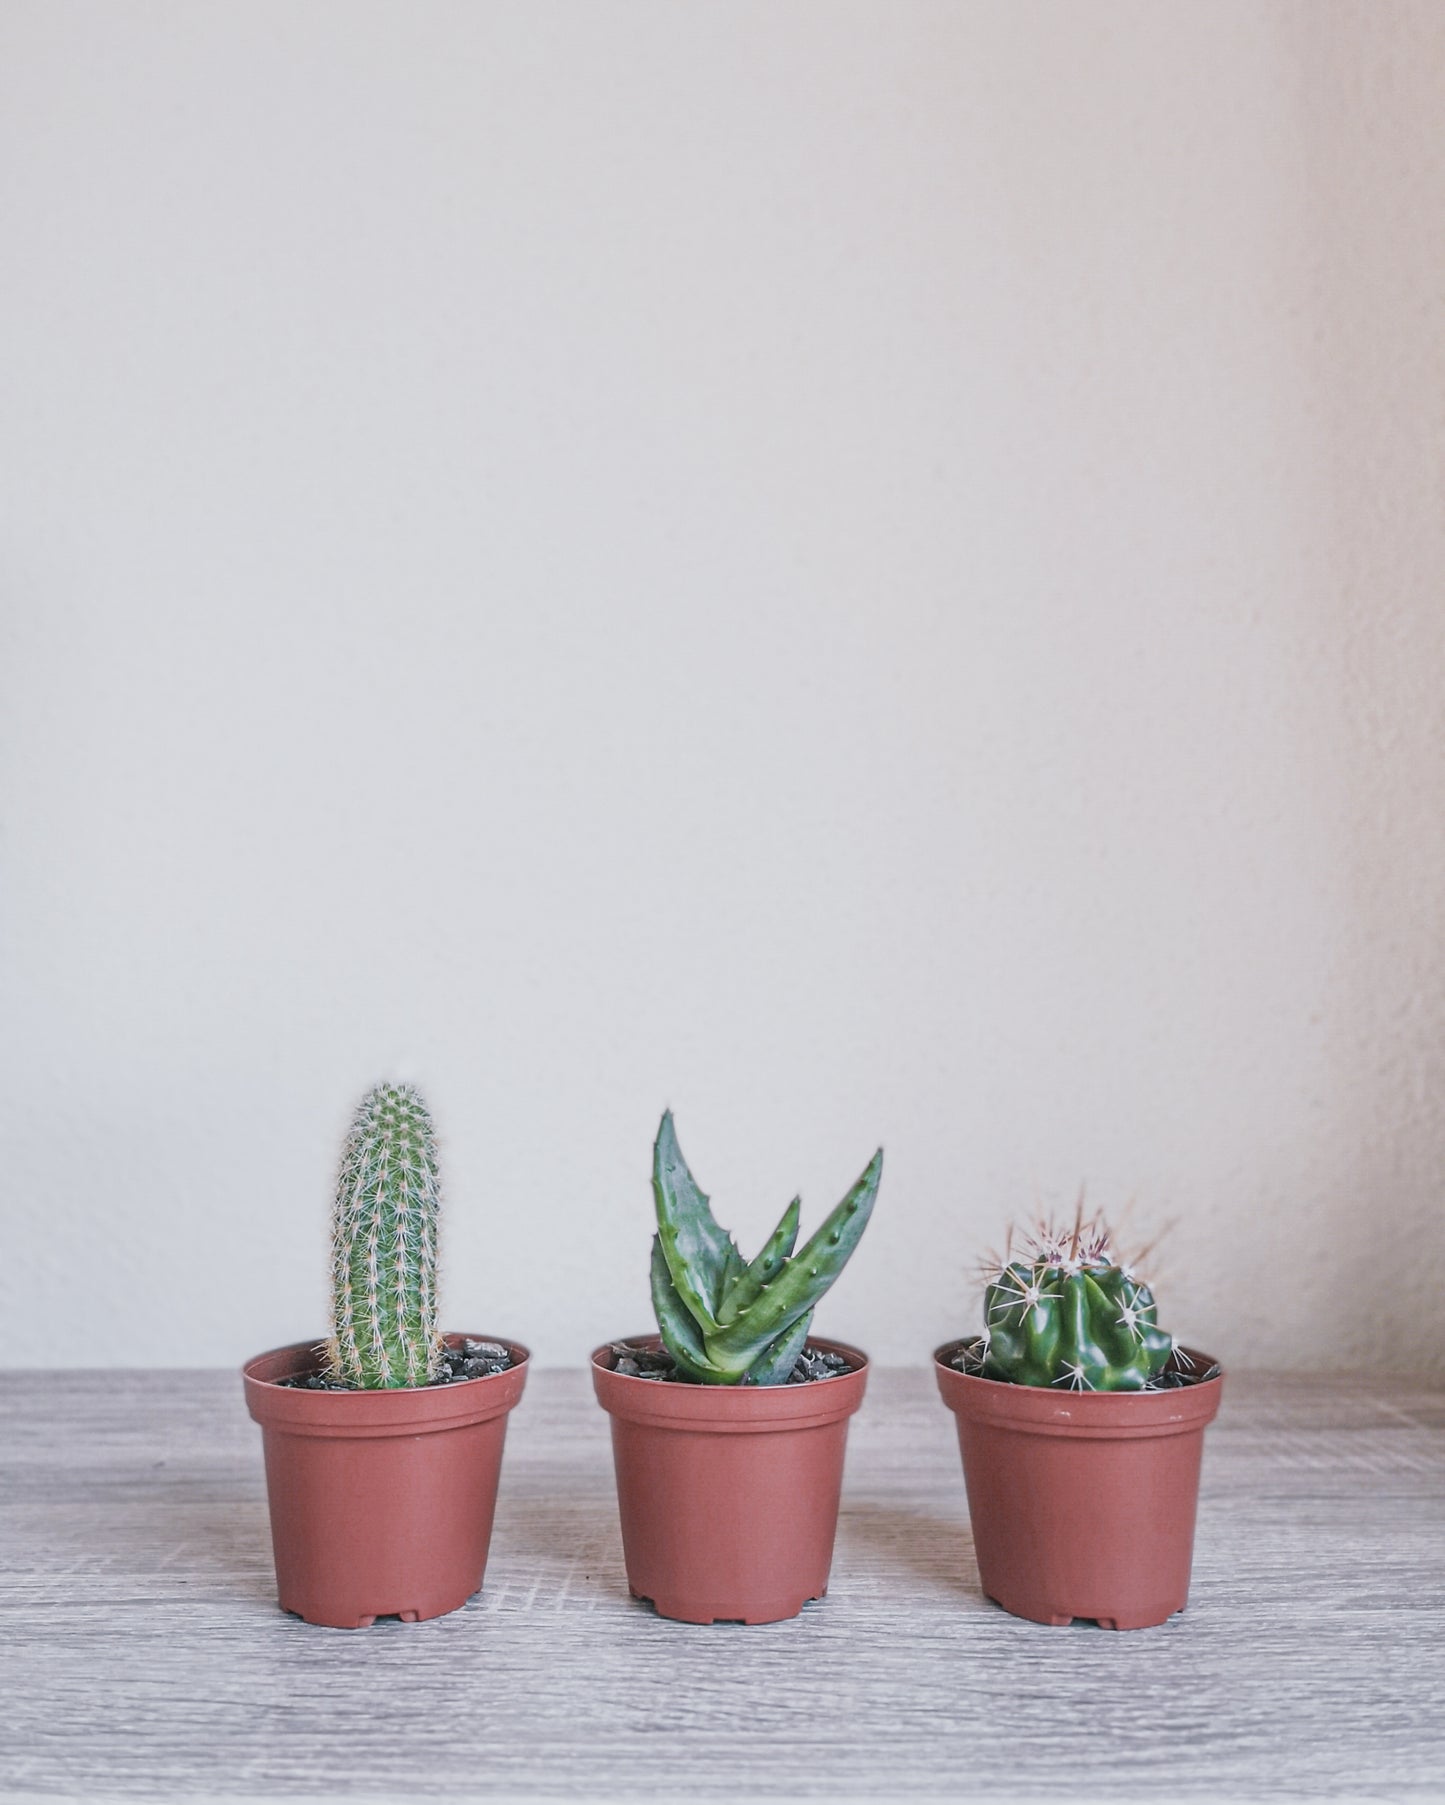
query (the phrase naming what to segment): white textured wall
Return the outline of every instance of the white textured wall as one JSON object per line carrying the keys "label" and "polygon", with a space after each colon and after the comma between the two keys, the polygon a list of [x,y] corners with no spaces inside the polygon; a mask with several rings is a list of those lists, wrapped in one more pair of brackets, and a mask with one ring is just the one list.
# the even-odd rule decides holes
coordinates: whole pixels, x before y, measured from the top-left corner
{"label": "white textured wall", "polygon": [[1035,1201],[1136,1202],[1144,1229],[1169,1220],[1165,1318],[1232,1362],[1441,1364],[1445,1147],[1445,530],[1442,519],[1445,10],[1420,4],[765,0],[379,4],[376,0],[8,0],[0,14],[0,255],[4,1062],[0,1360],[221,1363],[321,1329],[329,1172],[352,1099],[377,1074],[411,1075],[430,1093],[445,1138],[451,1323],[518,1334],[554,1363],[646,1322],[649,1142],[664,1102],[723,1216],[755,1240],[796,1187],[821,1212],[884,1140],[888,1169],[874,1226],[819,1323],[901,1360],[974,1323],[973,1259]]}

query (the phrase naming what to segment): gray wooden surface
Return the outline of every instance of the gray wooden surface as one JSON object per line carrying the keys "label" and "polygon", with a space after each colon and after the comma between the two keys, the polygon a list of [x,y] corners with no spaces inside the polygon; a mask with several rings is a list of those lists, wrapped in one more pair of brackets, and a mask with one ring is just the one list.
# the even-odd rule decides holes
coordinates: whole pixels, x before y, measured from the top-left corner
{"label": "gray wooden surface", "polygon": [[21,1797],[710,1800],[1445,1799],[1445,1386],[1392,1381],[1235,1377],[1208,1441],[1192,1607],[1164,1628],[1120,1636],[1085,1625],[1053,1630],[1012,1620],[980,1597],[952,1426],[924,1370],[877,1372],[853,1429],[832,1592],[791,1624],[697,1628],[664,1622],[625,1592],[605,1422],[581,1373],[535,1373],[512,1424],[487,1587],[462,1613],[430,1623],[346,1633],[310,1628],[274,1607],[258,1436],[230,1373],[0,1375],[0,1792]]}

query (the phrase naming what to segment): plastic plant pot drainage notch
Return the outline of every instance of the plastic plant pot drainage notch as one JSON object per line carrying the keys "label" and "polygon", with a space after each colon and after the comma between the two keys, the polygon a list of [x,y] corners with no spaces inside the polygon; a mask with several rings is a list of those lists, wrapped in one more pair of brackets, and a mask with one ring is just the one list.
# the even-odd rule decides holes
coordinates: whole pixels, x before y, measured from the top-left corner
{"label": "plastic plant pot drainage notch", "polygon": [[508,1417],[525,1387],[529,1353],[521,1343],[491,1336],[507,1348],[515,1364],[501,1373],[441,1385],[395,1390],[315,1391],[279,1383],[319,1369],[317,1344],[299,1343],[258,1356],[242,1368],[248,1411],[261,1426],[279,1604],[312,1624],[363,1629],[384,1616],[417,1622],[456,1610],[480,1589],[485,1574]]}
{"label": "plastic plant pot drainage notch", "polygon": [[[596,1396],[610,1417],[619,1509],[629,1589],[664,1617],[694,1623],[733,1622],[755,1624],[791,1618],[828,1590],[849,1419],[862,1402],[867,1380],[868,1356],[848,1345],[811,1336],[809,1346],[839,1354],[850,1364],[845,1374],[797,1385],[754,1387],[692,1384],[622,1375],[612,1370],[613,1343],[593,1351],[591,1366]],[[655,1334],[627,1338],[632,1346],[657,1349],[661,1339]]]}

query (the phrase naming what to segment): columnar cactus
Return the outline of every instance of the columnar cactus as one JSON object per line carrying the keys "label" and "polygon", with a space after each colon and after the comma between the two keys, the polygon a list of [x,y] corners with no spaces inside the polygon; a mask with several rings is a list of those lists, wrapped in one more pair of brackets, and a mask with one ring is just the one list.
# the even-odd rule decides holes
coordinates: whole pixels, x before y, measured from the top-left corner
{"label": "columnar cactus", "polygon": [[431,1118],[419,1093],[409,1085],[379,1084],[361,1100],[345,1142],[337,1186],[332,1229],[332,1332],[328,1347],[330,1374],[355,1388],[376,1389],[421,1386],[438,1378],[444,1345],[437,1331],[436,1269],[439,1191],[436,1153]]}
{"label": "columnar cactus", "polygon": [[985,1333],[977,1353],[977,1368],[984,1377],[1033,1386],[1102,1391],[1127,1391],[1151,1388],[1174,1351],[1173,1337],[1159,1328],[1152,1291],[1112,1252],[1108,1227],[1097,1219],[1061,1234],[1047,1229],[1033,1239],[1025,1258],[1007,1259],[985,1291]]}
{"label": "columnar cactus", "polygon": [[732,1237],[717,1224],[680,1151],[670,1110],[664,1114],[654,1148],[653,1183],[658,1229],[653,1241],[651,1277],[653,1303],[664,1345],[684,1378],[711,1384],[779,1385],[786,1383],[807,1338],[814,1307],[839,1276],[855,1248],[871,1213],[882,1169],[881,1147],[851,1190],[796,1255],[800,1200],[795,1197],[755,1260],[744,1262]]}

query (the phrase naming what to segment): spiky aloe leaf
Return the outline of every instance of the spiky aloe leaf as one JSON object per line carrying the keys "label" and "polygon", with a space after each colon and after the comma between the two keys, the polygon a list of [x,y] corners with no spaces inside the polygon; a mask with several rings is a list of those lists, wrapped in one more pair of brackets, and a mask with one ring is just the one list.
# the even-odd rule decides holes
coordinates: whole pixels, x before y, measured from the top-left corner
{"label": "spiky aloe leaf", "polygon": [[814,1306],[840,1275],[869,1220],[881,1175],[883,1155],[881,1147],[862,1175],[801,1250],[786,1263],[778,1277],[763,1286],[754,1302],[725,1327],[703,1325],[703,1340],[709,1360],[722,1370],[744,1374],[771,1343]]}
{"label": "spiky aloe leaf", "polygon": [[661,1245],[675,1289],[694,1320],[706,1332],[717,1327],[717,1312],[726,1285],[744,1266],[733,1239],[715,1222],[707,1197],[697,1185],[678,1146],[671,1110],[664,1112],[654,1148],[653,1185]]}
{"label": "spiky aloe leaf", "polygon": [[655,1234],[652,1242],[651,1287],[653,1307],[664,1346],[683,1375],[698,1382],[727,1382],[727,1375],[718,1372],[709,1362],[700,1329],[674,1285],[659,1235]]}
{"label": "spiky aloe leaf", "polygon": [[796,1242],[800,1216],[800,1197],[795,1197],[788,1206],[769,1239],[755,1259],[746,1265],[726,1287],[717,1314],[718,1325],[726,1326],[753,1303],[765,1285],[776,1276],[792,1253]]}
{"label": "spiky aloe leaf", "polygon": [[747,1371],[744,1382],[751,1385],[772,1386],[785,1384],[805,1346],[812,1319],[812,1311],[809,1310],[770,1344]]}

